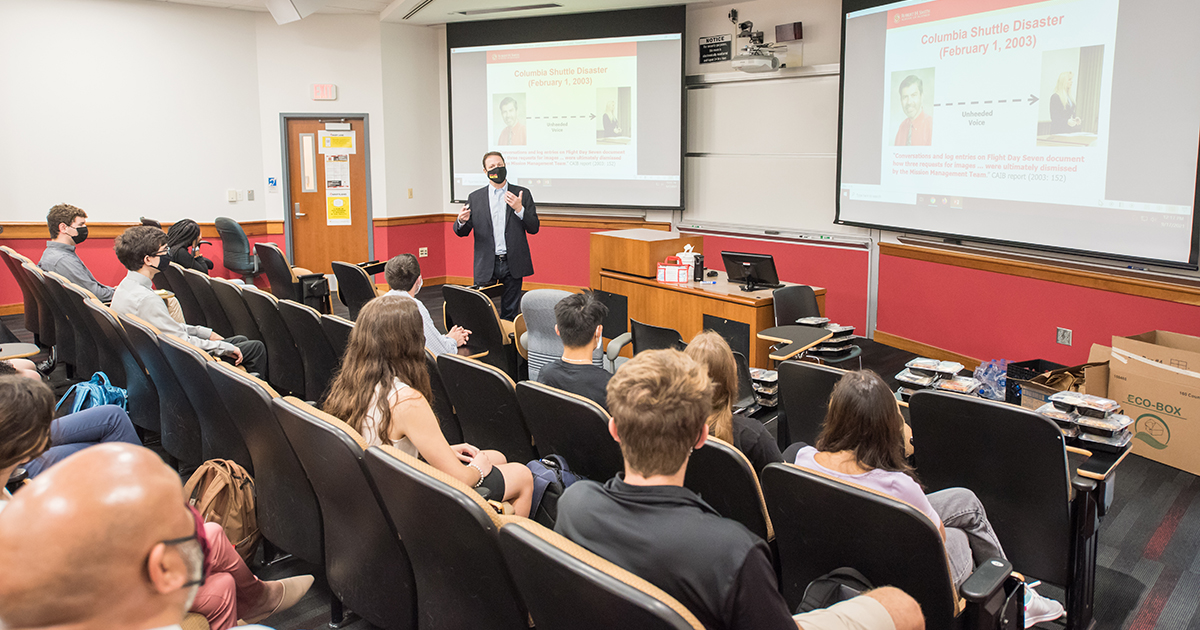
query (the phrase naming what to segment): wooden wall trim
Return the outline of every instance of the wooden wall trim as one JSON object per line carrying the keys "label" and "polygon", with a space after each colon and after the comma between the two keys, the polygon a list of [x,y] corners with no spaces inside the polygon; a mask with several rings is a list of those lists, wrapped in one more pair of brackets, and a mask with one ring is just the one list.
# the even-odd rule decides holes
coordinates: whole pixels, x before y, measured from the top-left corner
{"label": "wooden wall trim", "polygon": [[[466,276],[437,276],[433,277],[423,278],[423,285],[429,286],[449,284],[469,286],[473,284],[473,278]],[[527,291],[539,289],[553,289],[566,291],[576,293],[586,290],[586,287],[571,285],[556,284],[532,282],[527,281],[523,283],[523,289]],[[386,287],[386,285],[378,285],[376,286]]]}
{"label": "wooden wall trim", "polygon": [[[45,221],[41,222],[0,222],[3,231],[0,235],[0,240],[16,240],[20,239],[49,240],[49,234]],[[259,220],[239,222],[248,236],[283,235],[283,220]],[[141,223],[111,222],[88,222],[89,238],[114,238],[129,228]],[[202,236],[206,238],[219,238],[214,223],[200,222]],[[164,229],[169,228],[170,223],[163,223]]]}
{"label": "wooden wall trim", "polygon": [[964,252],[943,250],[892,243],[879,243],[881,255],[898,257],[1046,281],[1196,306],[1200,306],[1200,283],[1192,285],[1105,273],[1079,268],[1066,267],[1033,262],[1026,260],[1004,258]]}
{"label": "wooden wall trim", "polygon": [[[644,219],[629,217],[619,217],[539,214],[540,225],[544,227],[558,227],[612,230],[640,228],[669,231],[671,227],[670,223],[648,221]],[[396,217],[382,217],[373,219],[374,228],[439,223],[453,223],[458,215],[446,213]]]}
{"label": "wooden wall trim", "polygon": [[24,314],[24,303],[17,303],[15,304],[6,304],[0,305],[0,316],[3,316],[17,314]]}
{"label": "wooden wall trim", "polygon": [[968,369],[972,371],[983,362],[978,359],[960,354],[934,346],[881,331],[876,330],[873,337],[874,341],[889,346],[917,354],[923,357],[932,358],[940,360],[956,361],[963,364]]}

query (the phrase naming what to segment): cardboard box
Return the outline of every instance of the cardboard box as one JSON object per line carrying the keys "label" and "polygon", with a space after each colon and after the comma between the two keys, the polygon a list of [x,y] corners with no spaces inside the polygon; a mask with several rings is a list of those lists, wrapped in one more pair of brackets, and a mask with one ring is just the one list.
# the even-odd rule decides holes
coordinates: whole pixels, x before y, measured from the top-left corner
{"label": "cardboard box", "polygon": [[1028,380],[1016,381],[1020,388],[1020,406],[1036,410],[1046,403],[1049,396],[1061,391],[1080,391],[1086,393],[1093,393],[1086,388],[1093,369],[1108,365],[1107,356],[1103,359],[1075,366],[1061,368],[1041,373]]}
{"label": "cardboard box", "polygon": [[1194,371],[1200,368],[1200,338],[1162,331],[1152,331],[1132,337],[1114,337],[1109,370],[1108,397],[1120,403],[1126,415],[1135,420],[1130,429],[1134,434],[1134,453],[1194,474],[1200,474],[1200,372]]}

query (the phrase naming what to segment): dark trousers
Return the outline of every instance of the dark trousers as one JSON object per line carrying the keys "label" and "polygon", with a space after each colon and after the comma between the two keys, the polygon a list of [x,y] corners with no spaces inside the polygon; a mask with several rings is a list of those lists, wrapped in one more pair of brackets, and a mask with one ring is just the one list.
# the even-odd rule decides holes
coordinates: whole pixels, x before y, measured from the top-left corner
{"label": "dark trousers", "polygon": [[115,405],[103,405],[86,409],[55,419],[51,422],[51,432],[50,447],[45,453],[24,465],[31,479],[57,462],[87,447],[108,442],[123,442],[136,445],[142,445],[125,410]]}
{"label": "dark trousers", "polygon": [[503,284],[503,292],[501,298],[500,318],[511,321],[519,314],[520,299],[522,291],[523,279],[511,276],[507,260],[496,257],[492,282],[499,282]]}
{"label": "dark trousers", "polygon": [[249,339],[241,334],[223,339],[227,342],[235,346],[241,351],[243,359],[241,365],[248,372],[257,373],[262,380],[268,380],[267,363],[267,355],[264,344],[260,341]]}

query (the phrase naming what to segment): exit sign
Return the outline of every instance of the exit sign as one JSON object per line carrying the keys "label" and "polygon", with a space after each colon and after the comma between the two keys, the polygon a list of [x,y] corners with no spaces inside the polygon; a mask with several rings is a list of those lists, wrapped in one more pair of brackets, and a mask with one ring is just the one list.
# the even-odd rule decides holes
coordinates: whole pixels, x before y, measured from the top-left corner
{"label": "exit sign", "polygon": [[312,84],[312,100],[316,101],[325,100],[336,100],[337,96],[336,84]]}

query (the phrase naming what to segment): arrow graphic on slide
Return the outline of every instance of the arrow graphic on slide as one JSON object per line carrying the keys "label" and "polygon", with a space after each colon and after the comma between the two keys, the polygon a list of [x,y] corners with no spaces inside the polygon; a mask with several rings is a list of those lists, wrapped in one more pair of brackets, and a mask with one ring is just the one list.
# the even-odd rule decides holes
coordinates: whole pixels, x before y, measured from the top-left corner
{"label": "arrow graphic on slide", "polygon": [[934,107],[944,106],[948,107],[953,106],[959,106],[989,104],[1019,103],[1025,100],[1031,105],[1039,101],[1038,97],[1032,94],[1026,99],[1020,98],[1008,99],[962,102],[935,103]]}
{"label": "arrow graphic on slide", "polygon": [[527,116],[527,119],[531,120],[550,119],[593,119],[596,117],[594,113],[584,116],[583,115],[577,116]]}

